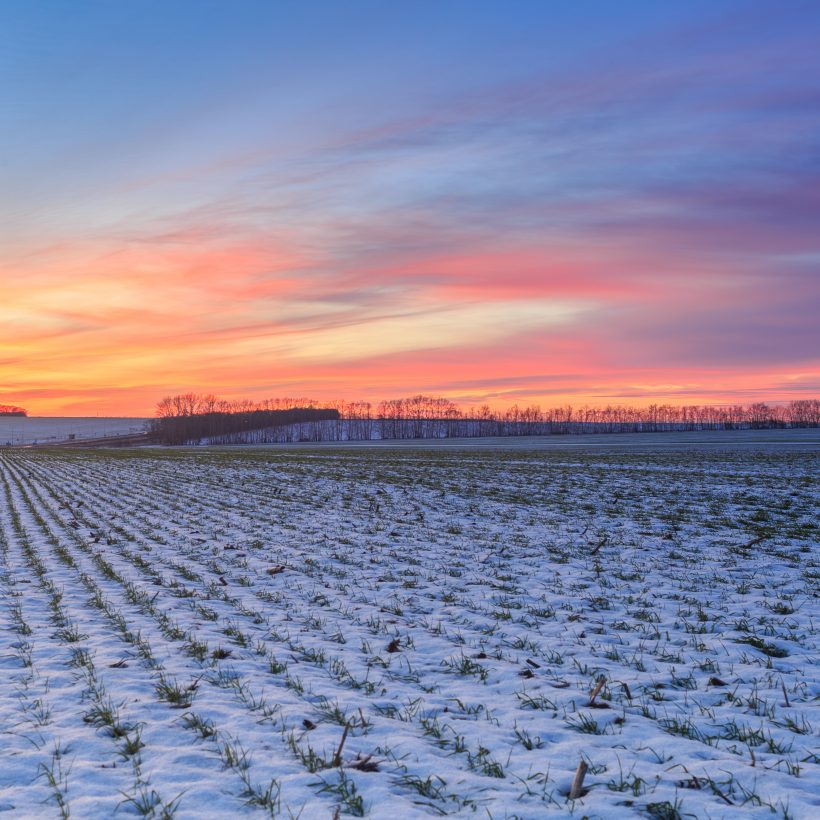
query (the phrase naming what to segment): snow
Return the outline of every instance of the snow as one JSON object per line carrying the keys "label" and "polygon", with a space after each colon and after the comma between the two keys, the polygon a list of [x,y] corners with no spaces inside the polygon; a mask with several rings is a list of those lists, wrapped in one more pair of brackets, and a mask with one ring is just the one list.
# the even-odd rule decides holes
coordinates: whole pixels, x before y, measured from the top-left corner
{"label": "snow", "polygon": [[[820,813],[817,512],[818,448],[777,446],[768,440],[759,446],[599,448],[301,448],[0,452],[0,807],[10,817],[59,816],[59,800],[74,817],[136,816],[136,805],[175,808],[177,817],[297,816],[327,818],[340,813],[403,818],[440,815],[510,817],[770,816],[815,817]],[[581,799],[567,797],[580,760],[589,764]]]}
{"label": "snow", "polygon": [[471,449],[534,450],[553,449],[620,450],[624,449],[654,452],[658,450],[726,450],[750,449],[755,451],[787,449],[791,450],[820,449],[820,428],[797,428],[792,429],[704,431],[695,432],[554,434],[527,436],[489,436],[462,438],[387,439],[327,441],[300,441],[296,438],[283,442],[248,443],[221,445],[201,442],[210,446],[222,446],[232,450],[241,447],[275,447],[285,449],[373,449],[431,449],[460,450]]}
{"label": "snow", "polygon": [[0,417],[0,446],[9,443],[15,445],[26,445],[36,443],[55,443],[69,440],[72,436],[77,440],[139,433],[143,431],[148,420],[143,418],[91,417]]}

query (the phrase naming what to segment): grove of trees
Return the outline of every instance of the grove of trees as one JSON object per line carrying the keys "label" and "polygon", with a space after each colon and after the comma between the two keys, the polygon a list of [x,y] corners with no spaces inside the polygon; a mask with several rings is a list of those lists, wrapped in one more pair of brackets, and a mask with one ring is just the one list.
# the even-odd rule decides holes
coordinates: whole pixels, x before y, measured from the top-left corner
{"label": "grove of trees", "polygon": [[302,423],[339,419],[338,410],[303,406],[286,400],[287,404],[271,402],[255,403],[247,401],[229,402],[217,399],[212,395],[201,395],[189,393],[162,399],[157,405],[157,417],[151,422],[150,433],[153,439],[163,444],[176,445],[203,439],[217,439],[224,436],[239,435],[252,431]]}
{"label": "grove of trees", "polygon": [[365,401],[320,403],[307,398],[227,401],[211,396],[190,393],[164,398],[157,406],[157,418],[153,423],[154,437],[165,443],[181,444],[187,441],[204,440],[214,443],[266,443],[290,441],[323,441],[568,434],[618,432],[649,432],[820,427],[820,399],[798,400],[781,405],[755,404],[723,406],[698,405],[678,406],[670,405],[586,407],[567,406],[545,409],[537,405],[522,407],[515,405],[501,412],[486,405],[464,410],[449,399],[421,395],[382,401],[375,405]]}

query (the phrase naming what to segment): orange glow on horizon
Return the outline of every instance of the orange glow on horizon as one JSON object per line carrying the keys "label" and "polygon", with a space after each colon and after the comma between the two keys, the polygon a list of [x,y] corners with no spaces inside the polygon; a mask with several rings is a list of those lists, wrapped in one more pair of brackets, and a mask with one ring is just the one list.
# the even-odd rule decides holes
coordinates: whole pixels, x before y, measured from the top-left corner
{"label": "orange glow on horizon", "polygon": [[670,366],[663,336],[647,339],[645,329],[629,337],[635,321],[653,329],[665,313],[674,322],[707,297],[714,306],[738,297],[734,284],[716,279],[682,289],[679,278],[654,276],[651,262],[634,254],[608,258],[603,272],[599,260],[566,248],[492,249],[469,256],[427,255],[409,262],[388,263],[359,274],[330,275],[332,260],[311,257],[289,243],[252,235],[237,243],[197,231],[114,245],[65,246],[15,260],[0,310],[3,333],[3,386],[0,403],[23,405],[31,415],[151,415],[161,396],[181,392],[213,392],[228,399],[300,395],[321,400],[377,400],[421,393],[440,395],[467,407],[486,403],[496,409],[518,405],[717,404],[800,399],[819,371],[811,362],[795,374],[751,361],[726,365],[681,361]]}
{"label": "orange glow on horizon", "polygon": [[651,12],[597,2],[592,9],[525,2],[513,13],[506,3],[414,4],[412,13],[399,13],[389,4],[322,4],[322,15],[295,3],[283,14],[276,4],[187,4],[162,4],[150,15],[131,3],[20,5],[3,18],[0,87],[12,102],[14,128],[0,129],[3,182],[0,200],[0,404],[24,406],[32,415],[151,415],[162,396],[193,391],[233,398],[285,397],[376,401],[423,393],[468,406],[707,404],[782,402],[820,395],[820,289],[818,232],[820,178],[816,161],[818,52],[812,27],[820,15],[764,3],[751,15],[732,15],[706,4],[652,4]]}

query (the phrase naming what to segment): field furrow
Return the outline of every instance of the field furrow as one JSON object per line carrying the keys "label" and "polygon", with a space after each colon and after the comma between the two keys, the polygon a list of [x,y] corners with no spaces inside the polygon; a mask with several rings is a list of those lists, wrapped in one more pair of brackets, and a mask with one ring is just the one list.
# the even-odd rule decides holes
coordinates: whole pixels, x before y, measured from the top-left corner
{"label": "field furrow", "polygon": [[[814,816],[820,811],[818,585],[818,457],[810,451],[636,453],[316,450],[12,452],[0,453],[0,656],[6,673],[0,692],[4,736],[0,805],[14,817],[69,812],[89,818],[141,812],[189,817],[269,814],[296,817],[473,815],[535,817],[572,813],[608,816]],[[581,762],[587,769],[580,795],[569,797],[570,785]]]}

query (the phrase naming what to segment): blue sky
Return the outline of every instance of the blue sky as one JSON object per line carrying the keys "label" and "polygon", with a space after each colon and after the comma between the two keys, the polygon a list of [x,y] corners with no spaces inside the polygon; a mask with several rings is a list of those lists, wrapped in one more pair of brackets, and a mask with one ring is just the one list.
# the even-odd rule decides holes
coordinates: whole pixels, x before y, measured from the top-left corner
{"label": "blue sky", "polygon": [[87,412],[109,402],[144,413],[163,391],[208,386],[227,395],[295,393],[368,397],[436,389],[461,402],[786,399],[818,391],[817,326],[820,194],[820,5],[804,2],[665,3],[437,2],[425,3],[9,2],[0,10],[0,273],[5,290],[0,377],[4,397],[50,411]]}

